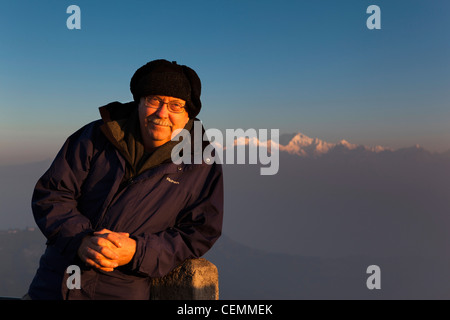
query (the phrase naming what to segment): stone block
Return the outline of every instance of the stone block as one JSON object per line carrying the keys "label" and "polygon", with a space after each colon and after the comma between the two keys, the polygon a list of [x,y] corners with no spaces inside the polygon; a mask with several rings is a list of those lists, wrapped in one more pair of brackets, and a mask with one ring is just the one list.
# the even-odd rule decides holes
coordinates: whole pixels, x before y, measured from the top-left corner
{"label": "stone block", "polygon": [[187,259],[170,273],[164,277],[152,279],[151,300],[218,300],[219,296],[218,279],[218,272],[217,268],[214,264],[203,258],[197,259]]}

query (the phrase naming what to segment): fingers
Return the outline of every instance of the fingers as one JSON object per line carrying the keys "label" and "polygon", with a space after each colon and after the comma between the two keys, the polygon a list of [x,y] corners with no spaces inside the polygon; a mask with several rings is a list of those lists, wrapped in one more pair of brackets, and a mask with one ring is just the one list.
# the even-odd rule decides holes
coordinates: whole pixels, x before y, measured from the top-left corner
{"label": "fingers", "polygon": [[115,232],[108,229],[101,229],[103,230],[96,231],[95,230],[94,235],[106,234],[110,233],[114,233],[125,236],[125,237],[129,237],[129,233],[123,232]]}
{"label": "fingers", "polygon": [[97,269],[99,269],[106,272],[110,272],[114,271],[114,268],[110,267],[103,267],[100,265],[94,262],[93,260],[88,259],[84,262],[88,265]]}
{"label": "fingers", "polygon": [[104,229],[106,228],[103,229],[98,231],[96,231],[93,233],[97,235],[99,234],[116,233],[123,235],[127,237],[129,237],[129,233],[123,232],[115,232],[108,229]]}
{"label": "fingers", "polygon": [[119,232],[117,233],[126,237],[129,237],[129,233],[121,232]]}
{"label": "fingers", "polygon": [[109,233],[113,233],[114,232],[108,229],[105,228],[98,231],[96,231],[95,230],[94,235],[105,234]]}
{"label": "fingers", "polygon": [[96,252],[100,254],[105,258],[111,260],[115,260],[119,259],[119,255],[115,252],[109,248],[105,246],[95,245],[96,246],[91,246],[91,249],[95,250]]}
{"label": "fingers", "polygon": [[113,251],[117,248],[113,243],[106,239],[101,237],[93,236],[90,240],[90,247],[101,254],[105,257],[109,259],[115,260],[119,258],[118,254]]}
{"label": "fingers", "polygon": [[103,229],[97,232],[94,232],[94,235],[96,235],[108,240],[116,246],[116,247],[121,248],[123,244],[122,240],[124,236],[125,237],[129,237],[129,233],[119,232],[115,232],[105,229]]}
{"label": "fingers", "polygon": [[100,269],[104,268],[108,269],[104,271],[111,271],[118,266],[118,262],[114,260],[111,260],[105,257],[104,255],[90,247],[87,247],[84,253],[83,254],[84,259],[87,264]]}
{"label": "fingers", "polygon": [[[80,254],[80,257],[81,259],[85,264],[95,268],[100,269],[107,272],[110,272],[114,270],[114,267],[107,267],[103,266],[104,263],[100,262],[103,260],[98,260],[94,258],[95,260],[95,261],[92,259],[87,257],[87,254]],[[107,260],[102,259],[105,261]]]}
{"label": "fingers", "polygon": [[110,272],[114,270],[114,268],[118,267],[120,258],[119,252],[120,252],[119,248],[122,248],[123,244],[129,240],[129,234],[124,232],[115,232],[107,229],[103,229],[96,232],[91,236],[85,240],[79,250],[79,257],[88,265],[106,272]]}

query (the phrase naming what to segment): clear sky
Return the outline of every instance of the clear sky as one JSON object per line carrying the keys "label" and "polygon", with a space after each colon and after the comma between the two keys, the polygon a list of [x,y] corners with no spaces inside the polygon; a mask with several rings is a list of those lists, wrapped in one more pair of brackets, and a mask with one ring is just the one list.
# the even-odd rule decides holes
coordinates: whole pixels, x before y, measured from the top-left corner
{"label": "clear sky", "polygon": [[[281,133],[299,132],[331,142],[345,139],[353,143],[399,148],[419,144],[428,150],[442,152],[450,149],[450,0],[309,0],[149,1],[58,0],[50,1],[2,0],[0,10],[0,164],[53,158],[67,136],[85,124],[99,118],[98,107],[113,101],[130,102],[129,80],[136,69],[150,60],[162,58],[190,66],[198,72],[203,84],[201,119],[207,128],[279,128]],[[68,30],[66,8],[73,3],[81,8],[81,30]],[[381,30],[368,30],[366,8],[373,3],[381,8]]]}

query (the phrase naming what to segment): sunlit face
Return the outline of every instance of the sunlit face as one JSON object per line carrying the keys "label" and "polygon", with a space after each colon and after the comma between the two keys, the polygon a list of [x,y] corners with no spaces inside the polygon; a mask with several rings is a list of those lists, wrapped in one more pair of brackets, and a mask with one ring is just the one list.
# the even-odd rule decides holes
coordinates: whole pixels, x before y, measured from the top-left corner
{"label": "sunlit face", "polygon": [[[141,132],[145,148],[149,150],[160,146],[171,140],[173,132],[179,129],[183,129],[189,119],[187,111],[183,107],[179,108],[181,106],[185,106],[186,101],[172,97],[155,95],[157,96],[141,97],[138,109]],[[169,104],[171,104],[172,111],[169,110]]]}

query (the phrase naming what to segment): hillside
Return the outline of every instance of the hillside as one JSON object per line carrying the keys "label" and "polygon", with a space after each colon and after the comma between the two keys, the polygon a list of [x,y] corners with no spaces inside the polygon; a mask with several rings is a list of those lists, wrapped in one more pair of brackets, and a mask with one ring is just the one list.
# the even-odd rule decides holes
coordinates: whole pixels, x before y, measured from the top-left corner
{"label": "hillside", "polygon": [[[443,257],[438,258],[413,256],[401,256],[386,258],[363,256],[351,256],[336,258],[327,258],[271,253],[247,247],[232,240],[225,234],[205,257],[218,266],[220,295],[220,299],[382,299],[449,299],[450,278],[447,274],[450,267],[450,260]],[[0,231],[0,296],[20,297],[25,293],[37,267],[39,258],[44,248],[44,239],[38,230],[24,230]],[[370,264],[378,264],[381,269],[381,290],[368,290],[366,286],[367,275],[366,270]]]}
{"label": "hillside", "polygon": [[0,231],[0,296],[22,297],[25,294],[38,266],[39,259],[45,248],[45,239],[39,230],[31,228],[26,230],[21,230],[17,229],[6,231]]}

